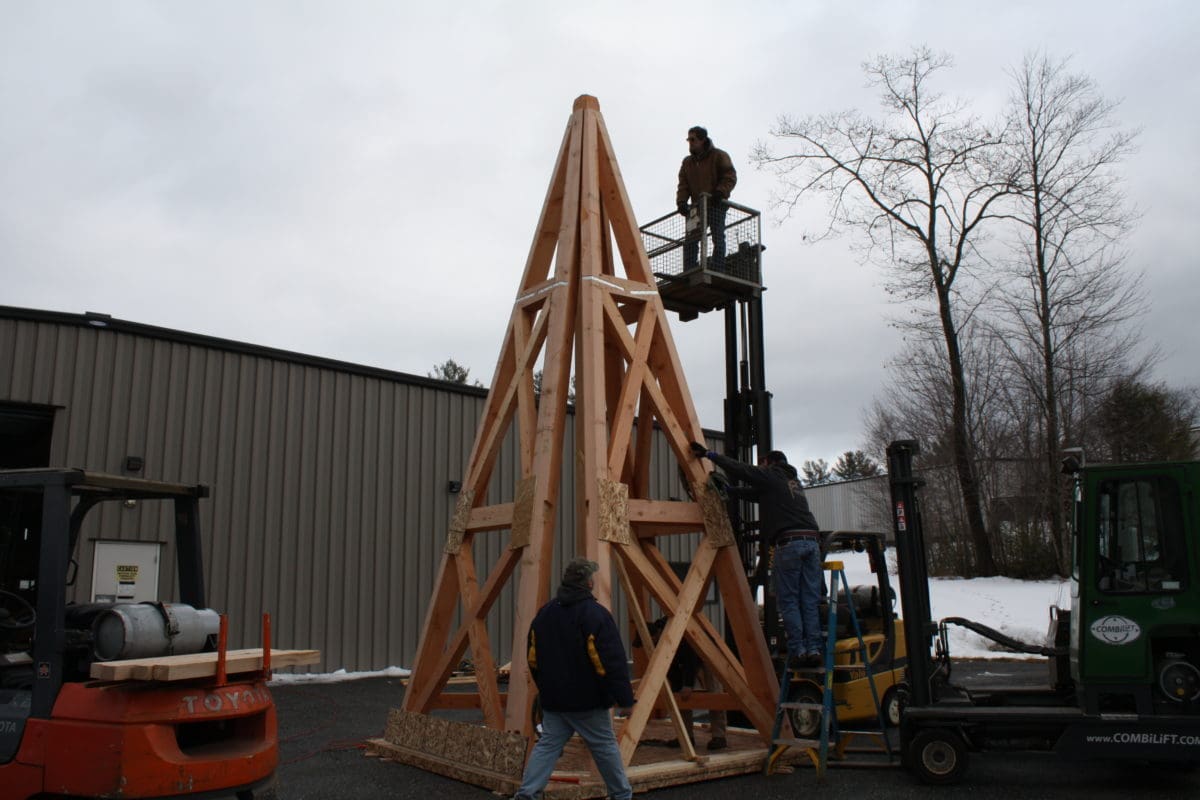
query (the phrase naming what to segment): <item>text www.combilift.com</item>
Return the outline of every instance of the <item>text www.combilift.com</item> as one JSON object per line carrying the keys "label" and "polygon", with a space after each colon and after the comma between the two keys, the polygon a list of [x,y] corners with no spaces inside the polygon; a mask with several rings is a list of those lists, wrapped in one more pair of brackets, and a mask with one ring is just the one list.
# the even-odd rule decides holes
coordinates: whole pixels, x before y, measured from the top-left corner
{"label": "text www.combilift.com", "polygon": [[1101,735],[1097,734],[1087,735],[1085,740],[1089,743],[1103,743],[1128,744],[1200,746],[1200,736],[1162,733],[1117,732],[1117,733]]}

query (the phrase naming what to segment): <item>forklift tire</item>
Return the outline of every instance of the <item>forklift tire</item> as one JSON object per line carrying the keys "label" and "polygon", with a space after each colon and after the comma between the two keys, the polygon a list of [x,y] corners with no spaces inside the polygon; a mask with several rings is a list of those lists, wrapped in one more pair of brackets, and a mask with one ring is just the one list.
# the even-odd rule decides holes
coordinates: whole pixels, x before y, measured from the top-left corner
{"label": "forklift tire", "polygon": [[909,700],[909,693],[907,684],[897,683],[887,689],[881,700],[882,716],[885,727],[894,728],[899,726],[902,713]]}
{"label": "forklift tire", "polygon": [[968,751],[961,737],[950,729],[931,728],[921,731],[913,738],[906,753],[908,766],[922,782],[934,785],[945,785],[957,783],[965,773],[968,763]]}
{"label": "forklift tire", "polygon": [[[787,709],[788,720],[797,739],[816,739],[820,736],[822,711],[813,709]],[[808,681],[804,681],[792,685],[789,689],[788,701],[793,702],[821,704],[823,700],[822,690],[816,685]]]}

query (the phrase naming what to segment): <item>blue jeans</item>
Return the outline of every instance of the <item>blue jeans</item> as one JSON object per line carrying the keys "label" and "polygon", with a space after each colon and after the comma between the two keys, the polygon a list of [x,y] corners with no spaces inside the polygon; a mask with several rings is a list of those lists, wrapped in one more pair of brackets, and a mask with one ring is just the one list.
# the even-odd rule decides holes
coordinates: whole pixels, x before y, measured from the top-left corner
{"label": "blue jeans", "polygon": [[[728,206],[718,200],[710,200],[708,204],[706,226],[711,234],[712,242],[712,252],[707,262],[707,268],[711,270],[723,270],[726,252],[726,236],[725,225]],[[702,227],[699,239],[688,241],[684,246],[684,270],[695,268],[698,264],[699,248],[703,239],[704,232]]]}
{"label": "blue jeans", "polygon": [[608,708],[574,712],[556,712],[547,710],[543,712],[543,735],[535,744],[525,768],[522,783],[514,797],[530,800],[537,797],[549,781],[555,765],[571,735],[577,732],[587,746],[613,800],[629,800],[632,796],[632,790],[625,773]]}
{"label": "blue jeans", "polygon": [[814,538],[797,538],[776,546],[774,554],[774,573],[778,607],[787,635],[790,654],[797,655],[808,653],[823,654],[825,648],[819,619],[818,606],[823,587],[822,564],[819,542]]}

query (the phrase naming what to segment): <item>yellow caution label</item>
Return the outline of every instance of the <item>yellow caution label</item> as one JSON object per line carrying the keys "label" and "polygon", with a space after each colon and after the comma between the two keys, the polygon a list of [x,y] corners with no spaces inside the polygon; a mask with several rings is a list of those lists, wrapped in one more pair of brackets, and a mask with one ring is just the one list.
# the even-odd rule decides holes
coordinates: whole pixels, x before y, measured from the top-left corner
{"label": "yellow caution label", "polygon": [[123,583],[136,582],[139,570],[139,565],[116,565],[116,573],[117,581]]}

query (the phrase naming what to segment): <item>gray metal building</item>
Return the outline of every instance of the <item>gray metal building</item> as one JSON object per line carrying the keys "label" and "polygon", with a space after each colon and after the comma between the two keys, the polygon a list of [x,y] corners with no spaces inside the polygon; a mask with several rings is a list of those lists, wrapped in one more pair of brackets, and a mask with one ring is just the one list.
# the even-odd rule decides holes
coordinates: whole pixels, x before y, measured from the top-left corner
{"label": "gray metal building", "polygon": [[[0,306],[0,468],[67,466],[212,487],[211,498],[201,508],[208,604],[230,615],[231,647],[259,645],[260,613],[271,612],[275,647],[322,649],[322,671],[371,669],[412,663],[455,500],[452,483],[461,479],[486,395],[485,389],[87,314],[79,315]],[[161,542],[156,592],[163,601],[175,597],[174,553],[167,534],[170,510],[136,506],[94,512],[82,531],[73,601],[92,600],[96,550],[113,542]],[[556,560],[573,553],[574,459],[564,457]],[[682,496],[677,468],[664,439],[655,438],[653,493],[662,498]],[[519,462],[512,433],[498,462],[491,502],[508,502]],[[505,660],[512,637],[512,583],[489,621],[498,657]],[[476,545],[479,569],[487,569],[506,545],[507,532],[495,532]],[[697,541],[694,533],[661,544],[670,560],[687,560]],[[564,446],[573,453],[571,424]]]}
{"label": "gray metal building", "polygon": [[828,531],[841,530],[864,531],[892,534],[892,525],[890,511],[890,490],[887,475],[857,479],[809,487],[805,489],[806,498],[822,530]]}

